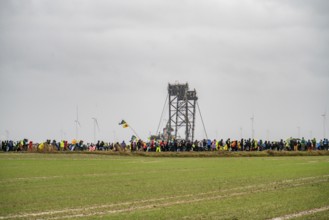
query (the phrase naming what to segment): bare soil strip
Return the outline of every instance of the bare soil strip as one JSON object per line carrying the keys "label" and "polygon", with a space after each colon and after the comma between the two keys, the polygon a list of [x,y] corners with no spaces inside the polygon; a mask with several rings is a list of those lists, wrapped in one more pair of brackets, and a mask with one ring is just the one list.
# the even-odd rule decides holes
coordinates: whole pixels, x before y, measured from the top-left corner
{"label": "bare soil strip", "polygon": [[[142,209],[155,208],[154,205],[149,205],[149,203],[157,203],[157,207],[163,207],[178,204],[192,203],[195,202],[223,198],[248,194],[258,192],[271,191],[294,186],[295,187],[308,184],[324,182],[328,182],[329,175],[324,175],[322,176],[308,177],[296,179],[290,179],[274,182],[268,184],[248,185],[250,186],[238,187],[229,189],[206,192],[195,194],[188,194],[143,200],[123,202],[121,203],[84,207],[86,208],[75,208],[42,212],[30,213],[25,213],[14,215],[4,216],[0,216],[0,219],[35,218],[50,218],[55,215],[64,214],[69,214],[57,218],[70,218],[84,216],[88,216],[108,214],[124,212],[129,212]],[[114,209],[115,210],[103,210],[106,209]],[[169,201],[171,200],[177,200],[175,201]]]}
{"label": "bare soil strip", "polygon": [[309,210],[303,211],[298,213],[286,215],[281,217],[277,217],[269,220],[286,220],[294,218],[301,217],[306,215],[310,215],[316,213],[329,210],[329,206],[324,206],[326,207],[317,208]]}
{"label": "bare soil strip", "polygon": [[[290,156],[329,156],[329,151],[325,150],[307,151],[275,151],[267,150],[265,151],[245,151],[231,152],[227,151],[207,152],[195,152],[197,151],[189,152],[142,152],[144,151],[134,152],[127,151],[123,152],[103,151],[94,152],[82,151],[81,152],[77,151],[71,152],[72,151],[60,152],[56,151],[52,152],[44,152],[40,153],[34,152],[9,153],[4,153],[0,152],[0,157],[3,157],[7,160],[13,159],[16,160],[21,158],[16,158],[17,154],[25,155],[29,154],[33,156],[42,154],[63,155],[69,156],[78,154],[91,156],[89,155],[101,156],[99,155],[108,156],[122,156],[129,157],[133,156],[144,157],[164,157],[168,158],[175,157],[195,157],[193,158],[202,157],[267,157]],[[44,160],[56,160],[56,158],[44,158]],[[32,158],[24,158],[24,160],[29,159],[35,159],[31,157]],[[15,158],[10,157],[15,155]]]}

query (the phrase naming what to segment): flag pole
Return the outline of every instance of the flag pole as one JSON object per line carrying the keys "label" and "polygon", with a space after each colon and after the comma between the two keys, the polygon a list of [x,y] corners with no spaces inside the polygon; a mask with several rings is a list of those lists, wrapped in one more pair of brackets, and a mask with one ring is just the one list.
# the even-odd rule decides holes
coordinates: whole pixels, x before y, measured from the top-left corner
{"label": "flag pole", "polygon": [[139,139],[141,139],[137,133],[131,126],[129,123],[128,126],[138,138]]}
{"label": "flag pole", "polygon": [[139,135],[137,133],[130,125],[131,124],[129,124],[124,120],[122,120],[119,124],[119,125],[123,125],[124,128],[129,127],[138,138],[141,139]]}

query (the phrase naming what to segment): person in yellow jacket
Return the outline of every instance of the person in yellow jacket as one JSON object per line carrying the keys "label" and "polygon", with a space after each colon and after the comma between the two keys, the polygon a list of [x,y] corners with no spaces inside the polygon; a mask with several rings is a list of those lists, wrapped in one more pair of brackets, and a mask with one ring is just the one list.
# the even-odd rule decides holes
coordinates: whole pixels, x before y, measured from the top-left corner
{"label": "person in yellow jacket", "polygon": [[39,151],[43,151],[44,149],[45,144],[43,141],[42,143],[38,145],[38,149]]}
{"label": "person in yellow jacket", "polygon": [[161,148],[159,143],[157,142],[155,143],[156,147],[156,152],[161,152]]}
{"label": "person in yellow jacket", "polygon": [[19,150],[23,150],[24,146],[24,141],[22,141],[24,140],[20,141],[19,146]]}
{"label": "person in yellow jacket", "polygon": [[241,146],[241,142],[239,141],[237,142],[238,148],[238,150],[241,151],[242,147]]}
{"label": "person in yellow jacket", "polygon": [[63,151],[64,151],[64,147],[65,145],[63,139],[60,143],[60,150]]}

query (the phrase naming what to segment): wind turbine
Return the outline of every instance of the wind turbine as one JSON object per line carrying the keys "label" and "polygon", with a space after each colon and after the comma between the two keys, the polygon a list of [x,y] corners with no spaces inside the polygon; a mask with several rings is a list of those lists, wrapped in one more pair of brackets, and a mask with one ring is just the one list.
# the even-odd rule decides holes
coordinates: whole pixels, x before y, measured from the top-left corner
{"label": "wind turbine", "polygon": [[326,138],[326,125],[325,127],[326,123],[326,112],[325,110],[324,114],[320,115],[323,117],[323,138]]}
{"label": "wind turbine", "polygon": [[99,133],[100,131],[100,130],[97,119],[94,117],[92,117],[92,119],[94,123],[94,144],[96,144],[96,126],[98,130]]}
{"label": "wind turbine", "polygon": [[81,125],[79,121],[78,114],[78,105],[76,109],[77,110],[76,113],[76,120],[74,121],[76,125],[76,140],[78,140],[78,127],[81,127]]}
{"label": "wind turbine", "polygon": [[249,119],[251,119],[252,131],[252,139],[254,139],[254,113],[253,113],[251,118]]}

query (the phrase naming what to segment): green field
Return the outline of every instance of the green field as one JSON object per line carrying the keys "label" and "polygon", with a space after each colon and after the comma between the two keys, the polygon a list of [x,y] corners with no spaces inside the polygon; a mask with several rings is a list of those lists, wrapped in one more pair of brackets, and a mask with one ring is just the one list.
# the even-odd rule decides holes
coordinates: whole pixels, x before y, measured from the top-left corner
{"label": "green field", "polygon": [[296,219],[328,219],[329,213],[329,156],[287,157],[240,157],[196,158],[144,157],[83,154],[64,154],[0,153],[0,219],[95,219],[99,218],[108,219],[270,219],[322,208],[322,210],[296,216]]}

